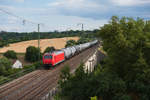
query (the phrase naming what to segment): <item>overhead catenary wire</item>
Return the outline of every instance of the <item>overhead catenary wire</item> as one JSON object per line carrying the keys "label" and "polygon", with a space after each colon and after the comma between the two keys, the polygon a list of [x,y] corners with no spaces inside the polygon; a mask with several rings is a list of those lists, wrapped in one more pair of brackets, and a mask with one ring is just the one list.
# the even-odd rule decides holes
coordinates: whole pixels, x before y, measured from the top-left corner
{"label": "overhead catenary wire", "polygon": [[15,14],[7,11],[1,8],[0,7],[0,11],[8,15],[12,16],[21,20],[22,20],[22,25],[26,25],[24,24],[29,23],[36,25],[36,26],[40,24],[40,26],[48,27],[48,28],[50,27],[43,23],[37,23],[33,21],[26,19]]}
{"label": "overhead catenary wire", "polygon": [[25,19],[24,18],[14,14],[5,10],[1,8],[0,7],[0,11],[5,13],[6,14],[17,18],[21,20],[22,20],[23,24],[27,23],[26,22],[37,25],[39,24],[43,24],[42,23],[38,23]]}
{"label": "overhead catenary wire", "polygon": [[[1,8],[0,7],[0,11],[6,13],[6,14],[17,18],[21,20],[22,20],[24,26],[26,22],[29,22],[30,23],[38,26],[38,31],[39,35],[38,42],[38,47],[40,50],[40,25],[42,25],[42,23],[36,23],[32,21],[25,19],[12,13],[5,10]],[[39,61],[40,59],[40,51],[39,53]]]}
{"label": "overhead catenary wire", "polygon": [[[26,25],[28,23],[34,24],[34,25],[38,26],[38,24],[40,24],[40,27],[46,27],[48,29],[51,27],[49,26],[44,23],[38,23],[24,18],[17,15],[4,9],[5,8],[0,8],[0,12],[2,12],[10,16],[12,16],[16,18],[21,20],[22,21],[22,25]],[[83,23],[78,23],[81,25]],[[82,25],[82,29],[83,31],[83,27]],[[57,29],[56,28],[56,30],[57,30]]]}

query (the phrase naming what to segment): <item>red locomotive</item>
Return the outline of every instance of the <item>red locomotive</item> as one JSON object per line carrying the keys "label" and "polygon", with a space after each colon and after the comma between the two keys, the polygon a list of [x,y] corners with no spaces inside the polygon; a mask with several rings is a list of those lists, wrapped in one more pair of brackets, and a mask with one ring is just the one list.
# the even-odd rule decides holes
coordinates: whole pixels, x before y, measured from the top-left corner
{"label": "red locomotive", "polygon": [[98,42],[98,40],[94,40],[94,41],[82,44],[69,47],[61,49],[62,50],[51,52],[53,53],[45,53],[43,56],[43,64],[46,65],[50,66],[54,66],[64,61],[66,60],[64,59],[68,59],[75,55],[75,54],[80,52],[94,45]]}
{"label": "red locomotive", "polygon": [[58,64],[59,63],[63,62],[65,59],[64,52],[62,51],[56,51],[52,53],[45,53],[43,57],[43,64],[48,65],[54,66]]}

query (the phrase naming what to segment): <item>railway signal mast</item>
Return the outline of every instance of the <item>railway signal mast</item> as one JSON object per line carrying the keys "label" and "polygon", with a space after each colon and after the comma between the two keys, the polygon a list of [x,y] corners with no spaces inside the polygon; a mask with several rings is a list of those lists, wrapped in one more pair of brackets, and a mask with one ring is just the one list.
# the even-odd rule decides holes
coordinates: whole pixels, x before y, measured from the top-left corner
{"label": "railway signal mast", "polygon": [[81,25],[81,30],[84,31],[84,24],[82,23],[78,23],[77,26]]}
{"label": "railway signal mast", "polygon": [[66,29],[67,35],[67,40],[68,42],[69,32],[71,29],[70,27]]}
{"label": "railway signal mast", "polygon": [[82,23],[78,23],[77,26],[81,25],[82,35],[84,34],[84,24]]}
{"label": "railway signal mast", "polygon": [[40,59],[40,24],[38,24],[38,35],[39,33],[38,43],[39,55],[39,61]]}

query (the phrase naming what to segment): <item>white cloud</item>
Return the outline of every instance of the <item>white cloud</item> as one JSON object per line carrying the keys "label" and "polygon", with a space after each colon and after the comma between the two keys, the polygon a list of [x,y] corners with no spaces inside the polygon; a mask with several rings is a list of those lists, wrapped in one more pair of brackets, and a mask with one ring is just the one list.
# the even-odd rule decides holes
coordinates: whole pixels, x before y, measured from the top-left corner
{"label": "white cloud", "polygon": [[[62,14],[53,13],[52,15],[52,9],[48,8],[49,9],[41,8],[23,8],[11,6],[0,5],[0,8],[4,9],[9,12],[15,12],[14,14],[29,20],[38,23],[46,23],[46,26],[43,26],[41,25],[40,31],[52,31],[56,30],[63,31],[67,29],[68,28],[75,30],[79,30],[82,28],[79,26],[77,26],[77,23],[84,23],[85,27],[85,30],[91,30],[97,28],[98,28],[103,25],[103,24],[107,22],[106,20],[94,20],[90,18],[86,18],[74,16],[60,15]],[[0,17],[1,24],[2,22],[5,24],[0,25],[0,31],[3,30],[7,31],[11,31],[26,32],[37,31],[37,26],[27,22],[25,23],[27,24],[23,25],[22,20],[19,19],[12,16],[10,16],[2,12],[0,12],[1,15],[1,13],[4,15]],[[3,20],[3,18],[4,16],[5,20]]]}
{"label": "white cloud", "polygon": [[109,11],[109,7],[108,6],[103,4],[104,3],[93,1],[95,0],[57,0],[48,4],[50,8],[55,8],[55,12],[56,10],[59,14],[69,16],[77,16],[87,18],[96,19],[104,13],[108,12]]}
{"label": "white cloud", "polygon": [[102,11],[107,9],[106,6],[102,5],[99,3],[93,2],[95,1],[87,0],[58,0],[54,2],[48,4],[49,6],[58,8],[62,8],[66,10],[78,11],[79,9],[79,11],[82,10],[92,10],[101,9]]}
{"label": "white cloud", "polygon": [[120,6],[134,6],[138,5],[149,4],[150,2],[150,0],[109,0],[114,4]]}

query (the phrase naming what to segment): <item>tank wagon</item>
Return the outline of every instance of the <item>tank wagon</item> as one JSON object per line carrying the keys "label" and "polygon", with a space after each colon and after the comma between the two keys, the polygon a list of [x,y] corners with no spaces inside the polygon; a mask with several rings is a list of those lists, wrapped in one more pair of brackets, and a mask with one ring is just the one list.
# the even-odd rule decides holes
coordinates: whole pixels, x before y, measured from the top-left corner
{"label": "tank wagon", "polygon": [[65,60],[70,58],[76,54],[81,52],[86,49],[98,43],[98,40],[96,40],[86,43],[73,46],[61,49],[62,50],[51,52],[53,53],[45,53],[43,56],[43,64],[46,65],[50,66],[54,66],[64,61],[65,61]]}

